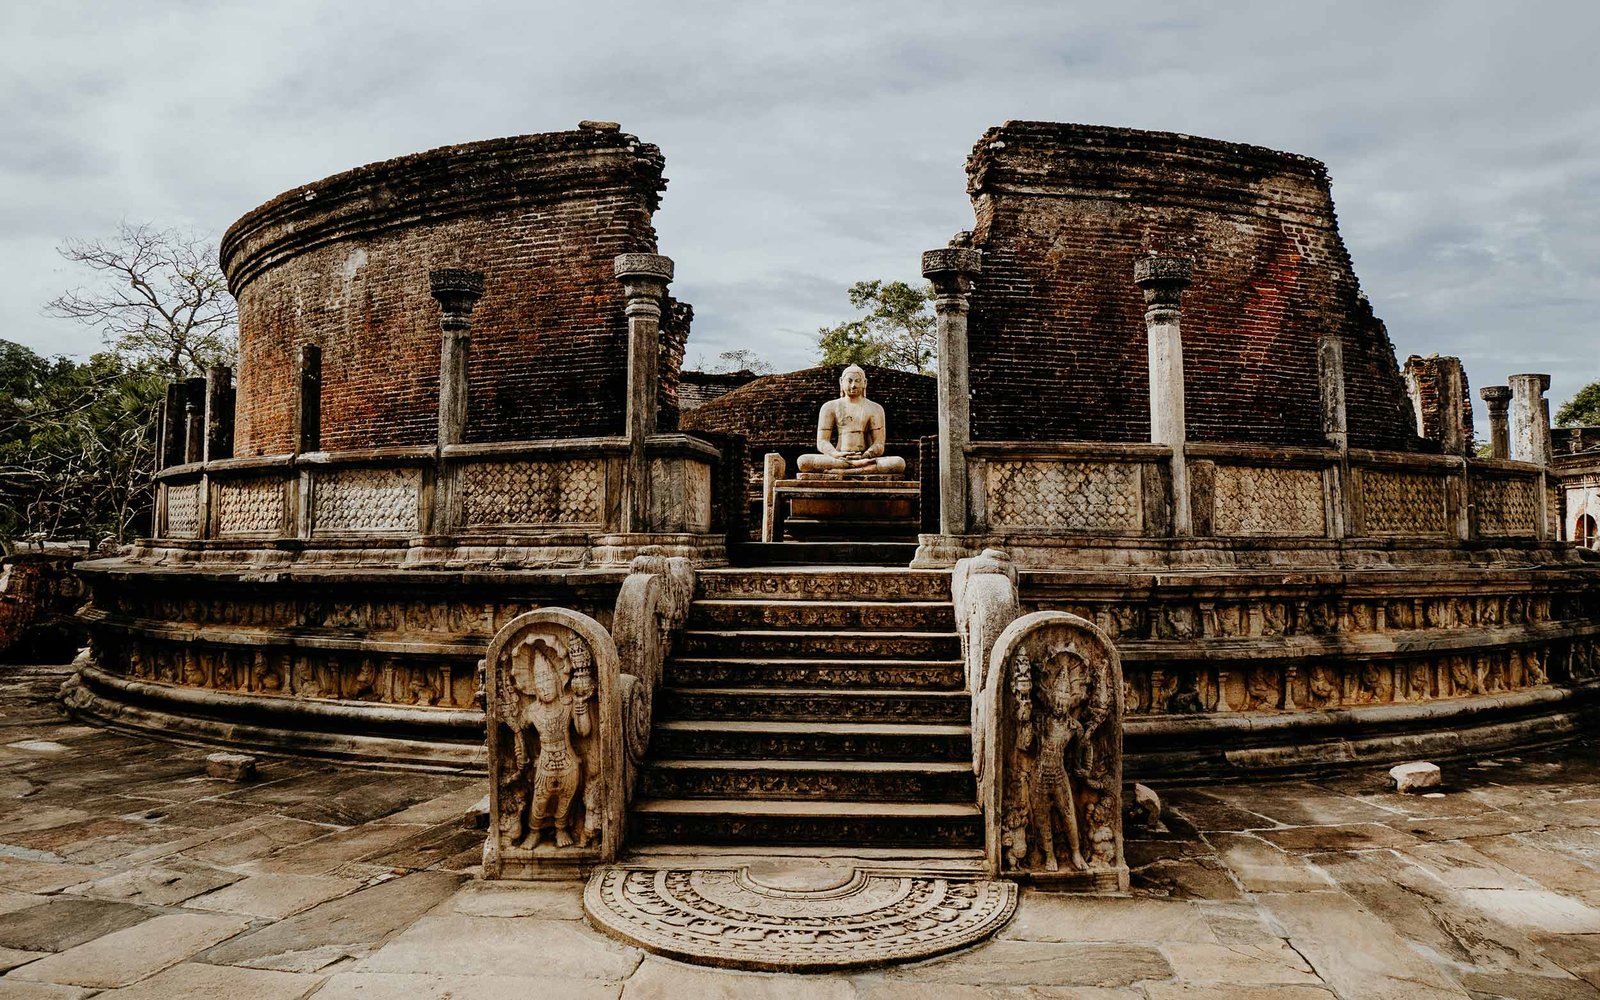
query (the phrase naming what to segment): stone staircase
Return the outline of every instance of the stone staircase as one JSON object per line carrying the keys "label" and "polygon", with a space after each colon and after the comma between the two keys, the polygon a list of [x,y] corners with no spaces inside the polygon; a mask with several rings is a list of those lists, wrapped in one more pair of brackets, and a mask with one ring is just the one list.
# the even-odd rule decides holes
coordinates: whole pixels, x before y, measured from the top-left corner
{"label": "stone staircase", "polygon": [[756,851],[784,848],[894,849],[910,853],[978,850],[983,836],[971,763],[970,715],[946,573],[870,567],[702,570],[689,618],[668,664],[657,701],[652,745],[629,822],[634,844],[736,847]]}

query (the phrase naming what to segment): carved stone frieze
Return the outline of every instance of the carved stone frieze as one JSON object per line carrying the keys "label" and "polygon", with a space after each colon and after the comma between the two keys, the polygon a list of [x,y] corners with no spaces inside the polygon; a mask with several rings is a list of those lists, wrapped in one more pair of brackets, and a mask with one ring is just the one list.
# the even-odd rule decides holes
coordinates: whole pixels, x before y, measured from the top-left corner
{"label": "carved stone frieze", "polygon": [[1363,471],[1361,477],[1361,495],[1367,535],[1433,535],[1449,533],[1451,527],[1447,512],[1446,480],[1443,476],[1399,471],[1369,469]]}
{"label": "carved stone frieze", "polygon": [[990,527],[994,532],[1033,531],[1100,532],[1112,534],[1138,534],[1143,522],[1139,468],[1133,464],[1028,460],[1006,460],[987,463],[987,508]]}
{"label": "carved stone frieze", "polygon": [[410,533],[418,531],[420,472],[414,469],[394,468],[356,468],[331,471],[316,476],[313,489],[313,530],[319,533]]}
{"label": "carved stone frieze", "polygon": [[595,874],[586,889],[583,903],[591,920],[604,931],[655,953],[676,959],[762,971],[816,972],[865,967],[923,958],[971,945],[991,935],[1011,918],[1018,894],[1014,883],[844,871],[811,878],[755,873],[751,869],[698,871],[676,870],[648,871],[613,869]]}
{"label": "carved stone frieze", "polygon": [[581,871],[615,856],[621,834],[621,686],[616,649],[607,631],[591,618],[566,609],[546,608],[520,615],[497,633],[485,657],[490,789],[490,827],[483,858],[486,878],[533,878]]}
{"label": "carved stone frieze", "polygon": [[1213,522],[1215,534],[1225,536],[1319,537],[1326,533],[1323,475],[1319,470],[1286,468],[1218,465],[1214,473],[1214,503]]}
{"label": "carved stone frieze", "polygon": [[605,475],[602,461],[595,459],[576,459],[478,463],[465,465],[458,471],[463,521],[468,527],[541,525],[598,525],[603,519]]}
{"label": "carved stone frieze", "polygon": [[165,487],[166,507],[166,533],[168,537],[181,539],[198,538],[201,530],[200,517],[200,485],[195,483]]}
{"label": "carved stone frieze", "polygon": [[1042,886],[1103,891],[1128,888],[1128,872],[1123,855],[1121,802],[1123,683],[1119,654],[1106,636],[1087,620],[1061,612],[1035,612],[1013,621],[995,642],[983,697],[989,709],[986,759],[980,794],[991,835],[987,839],[991,866],[999,872],[1027,878]]}
{"label": "carved stone frieze", "polygon": [[267,537],[283,533],[285,524],[285,493],[283,481],[275,478],[253,478],[237,480],[223,480],[216,487],[217,521],[217,535],[224,538],[245,537]]}

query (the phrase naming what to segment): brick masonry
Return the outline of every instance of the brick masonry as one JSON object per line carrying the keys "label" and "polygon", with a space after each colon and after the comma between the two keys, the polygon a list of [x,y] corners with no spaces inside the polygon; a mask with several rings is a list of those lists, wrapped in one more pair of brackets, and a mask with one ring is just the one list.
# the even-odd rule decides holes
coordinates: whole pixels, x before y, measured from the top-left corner
{"label": "brick masonry", "polygon": [[[451,146],[359,168],[285,193],[243,217],[224,237],[221,262],[241,309],[235,453],[240,457],[293,451],[294,361],[300,344],[315,343],[323,350],[322,448],[330,450],[433,443],[436,434],[440,343],[439,310],[429,291],[428,271],[442,266],[484,270],[485,290],[472,315],[468,442],[622,433],[628,341],[621,291],[611,272],[617,253],[657,251],[651,218],[665,184],[660,150],[612,127],[590,128]],[[676,421],[676,377],[692,312],[672,301],[663,322],[663,426]]]}
{"label": "brick masonry", "polygon": [[1147,352],[1142,297],[1132,281],[1133,262],[1151,251],[1194,258],[1194,281],[1182,300],[1189,439],[1307,446],[1323,443],[1317,372],[1317,338],[1324,330],[1336,331],[1343,342],[1350,444],[1361,447],[1416,449],[1408,398],[1385,329],[1366,303],[1337,230],[1326,168],[1314,159],[1254,147],[1173,134],[1081,125],[1013,121],[987,131],[968,159],[969,188],[977,218],[972,245],[983,251],[983,271],[972,296],[969,329],[973,440],[1148,441],[1149,423]]}

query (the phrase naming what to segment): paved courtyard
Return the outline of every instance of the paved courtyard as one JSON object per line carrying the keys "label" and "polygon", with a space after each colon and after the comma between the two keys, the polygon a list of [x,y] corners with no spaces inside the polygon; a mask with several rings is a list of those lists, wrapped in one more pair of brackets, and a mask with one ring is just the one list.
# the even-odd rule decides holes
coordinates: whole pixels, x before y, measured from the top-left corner
{"label": "paved courtyard", "polygon": [[578,884],[500,884],[475,881],[482,836],[464,817],[485,791],[480,778],[375,771],[263,756],[260,781],[238,784],[205,776],[205,750],[66,723],[51,703],[61,669],[6,669],[0,688],[0,998],[117,997],[320,998],[754,998],[1178,1000],[1377,1000],[1381,998],[1600,998],[1600,762],[1591,743],[1449,765],[1445,795],[1413,798],[1387,792],[1381,767],[1334,778],[1166,789],[1170,833],[1129,840],[1133,898],[1093,899],[1025,894],[1013,922],[992,942],[946,958],[851,975],[790,976],[716,972],[659,959],[604,937],[584,923]]}

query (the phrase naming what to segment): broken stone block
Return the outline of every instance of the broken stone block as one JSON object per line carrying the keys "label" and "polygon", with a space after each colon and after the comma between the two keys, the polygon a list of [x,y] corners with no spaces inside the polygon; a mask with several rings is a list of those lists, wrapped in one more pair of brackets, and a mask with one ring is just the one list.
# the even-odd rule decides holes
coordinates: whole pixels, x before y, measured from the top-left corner
{"label": "broken stone block", "polygon": [[489,796],[485,795],[477,802],[465,811],[463,818],[463,825],[469,829],[479,829],[486,830],[489,825],[490,806]]}
{"label": "broken stone block", "polygon": [[249,755],[223,752],[207,755],[207,774],[211,777],[238,782],[251,781],[257,777],[257,759]]}
{"label": "broken stone block", "polygon": [[1131,827],[1140,828],[1154,832],[1165,832],[1166,829],[1161,819],[1162,803],[1157,793],[1146,785],[1134,783],[1132,793],[1125,801],[1125,822]]}
{"label": "broken stone block", "polygon": [[1415,793],[1439,787],[1442,779],[1440,768],[1436,765],[1428,762],[1409,762],[1392,767],[1388,773],[1395,783],[1397,791],[1403,793]]}

